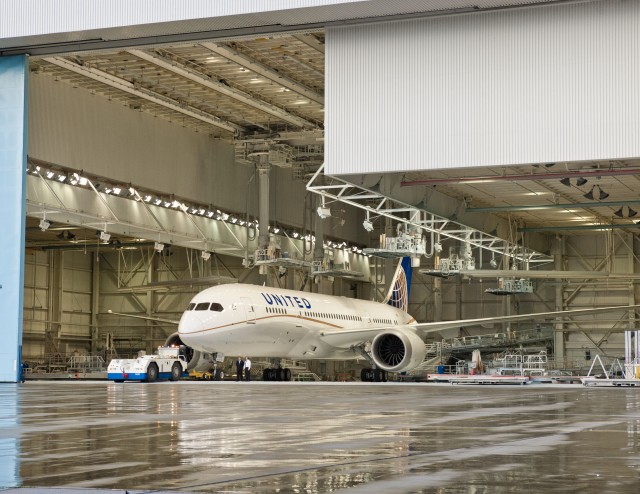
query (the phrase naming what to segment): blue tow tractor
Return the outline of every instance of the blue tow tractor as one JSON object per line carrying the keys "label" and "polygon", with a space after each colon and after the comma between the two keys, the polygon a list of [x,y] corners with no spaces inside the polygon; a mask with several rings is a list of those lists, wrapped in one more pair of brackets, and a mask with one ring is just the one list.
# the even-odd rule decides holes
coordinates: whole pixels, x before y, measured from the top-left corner
{"label": "blue tow tractor", "polygon": [[184,355],[180,355],[179,347],[159,347],[155,355],[142,355],[135,359],[112,359],[108,367],[108,379],[116,382],[135,381],[154,382],[161,379],[176,381],[186,374],[187,364]]}

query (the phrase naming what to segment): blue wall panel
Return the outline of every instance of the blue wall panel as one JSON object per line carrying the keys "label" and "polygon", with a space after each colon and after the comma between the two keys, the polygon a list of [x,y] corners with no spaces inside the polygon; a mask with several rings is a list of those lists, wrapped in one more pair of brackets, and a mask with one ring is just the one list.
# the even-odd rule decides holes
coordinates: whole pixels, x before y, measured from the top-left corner
{"label": "blue wall panel", "polygon": [[27,135],[27,94],[28,60],[24,55],[13,57],[0,57],[0,199],[0,279],[0,356],[0,382],[17,382],[20,378],[20,364],[22,333],[24,274],[24,238],[26,209],[25,190]]}

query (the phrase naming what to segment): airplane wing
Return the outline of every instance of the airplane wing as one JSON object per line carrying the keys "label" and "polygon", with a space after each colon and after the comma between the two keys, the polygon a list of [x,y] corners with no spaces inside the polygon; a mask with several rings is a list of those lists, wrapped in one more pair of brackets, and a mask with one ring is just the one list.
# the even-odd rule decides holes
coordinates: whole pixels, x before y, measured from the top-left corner
{"label": "airplane wing", "polygon": [[146,320],[171,324],[178,325],[180,321],[171,320],[167,319],[144,316],[134,315],[122,313],[113,312],[111,309],[107,311],[108,314],[117,315],[121,316]]}
{"label": "airplane wing", "polygon": [[359,328],[344,330],[333,332],[327,331],[319,334],[329,342],[334,339],[339,341],[344,340],[344,336],[349,334],[354,335],[358,334],[362,335],[362,339],[371,338],[376,334],[387,329],[400,328],[412,329],[422,336],[427,334],[444,330],[468,326],[483,325],[489,323],[497,323],[521,321],[530,321],[549,319],[560,317],[568,317],[608,312],[636,310],[640,308],[640,304],[636,305],[607,307],[561,311],[516,315],[492,317],[451,321],[420,323],[414,325]]}

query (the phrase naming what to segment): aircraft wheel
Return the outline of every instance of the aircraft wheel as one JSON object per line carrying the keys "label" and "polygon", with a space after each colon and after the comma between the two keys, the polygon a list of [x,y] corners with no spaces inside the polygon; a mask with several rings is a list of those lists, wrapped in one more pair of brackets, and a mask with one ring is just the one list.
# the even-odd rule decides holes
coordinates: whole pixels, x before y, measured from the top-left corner
{"label": "aircraft wheel", "polygon": [[374,380],[374,373],[373,369],[369,368],[366,368],[361,370],[361,381],[364,382],[373,382]]}
{"label": "aircraft wheel", "polygon": [[284,381],[291,381],[291,370],[287,368],[284,368],[282,372],[283,380]]}
{"label": "aircraft wheel", "polygon": [[171,369],[171,375],[170,380],[173,381],[177,381],[179,380],[182,373],[182,367],[179,362],[174,362]]}
{"label": "aircraft wheel", "polygon": [[270,368],[266,368],[264,369],[263,370],[263,381],[270,381],[271,379],[271,370]]}
{"label": "aircraft wheel", "polygon": [[273,380],[277,381],[281,381],[283,380],[283,376],[282,369],[280,368],[275,368],[277,369],[273,369]]}
{"label": "aircraft wheel", "polygon": [[217,370],[215,371],[214,380],[218,380],[220,381],[224,379],[224,372],[221,370]]}
{"label": "aircraft wheel", "polygon": [[152,362],[148,366],[147,371],[147,375],[145,381],[150,383],[153,382],[157,381],[158,377],[158,368],[157,364]]}
{"label": "aircraft wheel", "polygon": [[377,382],[381,382],[382,378],[381,376],[382,372],[380,369],[374,369],[373,372],[373,377],[372,381]]}

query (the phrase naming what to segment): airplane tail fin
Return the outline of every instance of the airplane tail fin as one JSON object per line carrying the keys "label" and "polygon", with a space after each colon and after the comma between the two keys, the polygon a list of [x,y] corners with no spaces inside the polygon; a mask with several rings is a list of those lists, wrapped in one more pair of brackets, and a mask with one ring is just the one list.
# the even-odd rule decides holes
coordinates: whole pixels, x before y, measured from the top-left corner
{"label": "airplane tail fin", "polygon": [[392,306],[400,309],[406,312],[408,311],[410,288],[411,284],[412,273],[411,258],[407,256],[403,258],[398,264],[394,277],[390,285],[389,290],[384,302]]}

